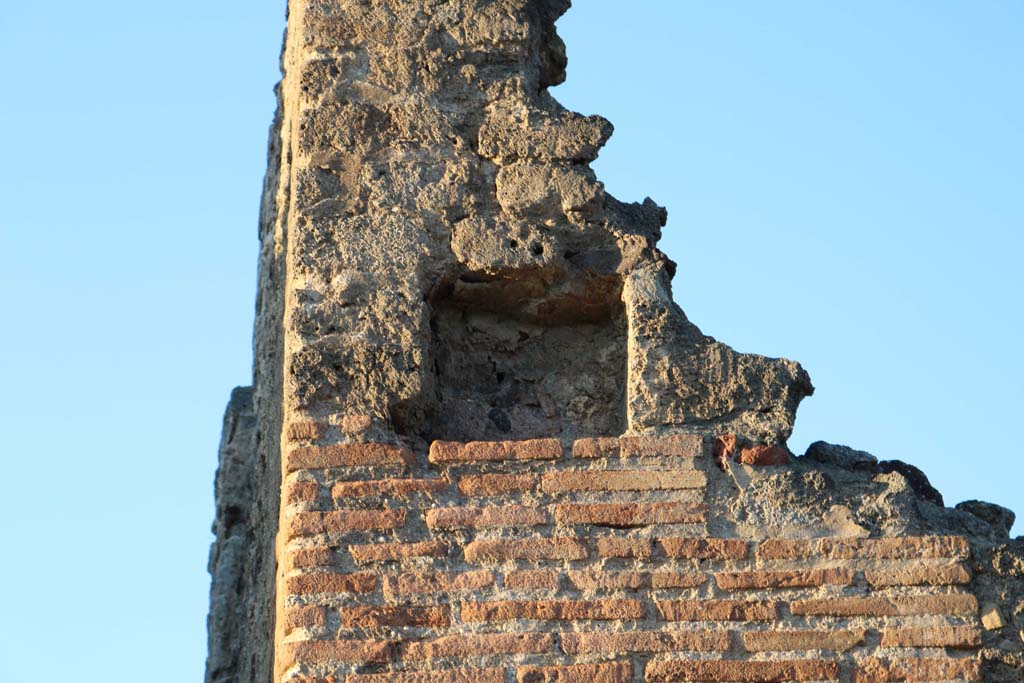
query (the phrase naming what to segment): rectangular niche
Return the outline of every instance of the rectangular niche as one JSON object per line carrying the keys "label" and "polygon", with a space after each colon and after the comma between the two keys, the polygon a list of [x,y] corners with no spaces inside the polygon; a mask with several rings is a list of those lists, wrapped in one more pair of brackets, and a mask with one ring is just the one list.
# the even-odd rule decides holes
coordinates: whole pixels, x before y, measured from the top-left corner
{"label": "rectangular niche", "polygon": [[625,397],[627,362],[626,318],[618,290],[601,306],[580,307],[581,316],[566,315],[567,306],[548,319],[532,315],[523,315],[513,306],[492,305],[487,307],[451,298],[436,301],[433,306],[432,335],[436,403],[423,437],[429,440],[491,440],[618,435],[626,430]]}

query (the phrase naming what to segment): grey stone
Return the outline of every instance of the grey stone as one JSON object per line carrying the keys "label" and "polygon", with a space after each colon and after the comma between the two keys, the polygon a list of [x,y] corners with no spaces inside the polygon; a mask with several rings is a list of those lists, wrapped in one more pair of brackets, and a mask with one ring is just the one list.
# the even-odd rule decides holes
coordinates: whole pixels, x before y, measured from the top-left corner
{"label": "grey stone", "polygon": [[869,453],[841,445],[830,444],[823,441],[818,441],[811,444],[803,456],[806,460],[832,465],[846,469],[854,470],[875,471],[878,462],[877,458]]}
{"label": "grey stone", "polygon": [[1014,512],[1004,507],[995,504],[977,500],[968,500],[960,503],[955,506],[957,510],[963,510],[987,522],[1001,535],[1008,538],[1016,517]]}
{"label": "grey stone", "polygon": [[878,462],[877,470],[882,473],[896,472],[904,476],[913,490],[921,497],[941,507],[945,505],[941,493],[931,485],[925,473],[917,467],[898,460],[890,460]]}

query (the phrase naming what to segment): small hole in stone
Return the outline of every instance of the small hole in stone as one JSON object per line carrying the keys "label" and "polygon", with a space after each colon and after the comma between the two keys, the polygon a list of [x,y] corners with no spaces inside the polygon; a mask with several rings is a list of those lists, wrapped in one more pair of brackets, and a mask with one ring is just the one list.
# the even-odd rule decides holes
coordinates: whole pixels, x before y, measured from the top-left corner
{"label": "small hole in stone", "polygon": [[515,239],[510,239],[508,242],[508,246],[513,249],[518,247],[518,243]]}
{"label": "small hole in stone", "polygon": [[543,245],[538,242],[532,242],[530,249],[533,254],[538,256],[543,254],[544,250]]}

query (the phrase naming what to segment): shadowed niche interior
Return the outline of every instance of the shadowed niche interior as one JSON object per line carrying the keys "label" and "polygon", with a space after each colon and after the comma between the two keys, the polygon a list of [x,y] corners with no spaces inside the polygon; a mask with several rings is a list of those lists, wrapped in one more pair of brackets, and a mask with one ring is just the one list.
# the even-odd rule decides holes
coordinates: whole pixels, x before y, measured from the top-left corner
{"label": "shadowed niche interior", "polygon": [[478,279],[466,275],[441,289],[432,302],[433,405],[425,407],[418,420],[399,422],[401,431],[428,440],[500,440],[548,437],[575,438],[582,436],[619,435],[626,430],[625,393],[627,362],[627,330],[619,278],[594,279],[582,289],[569,292],[529,279]]}

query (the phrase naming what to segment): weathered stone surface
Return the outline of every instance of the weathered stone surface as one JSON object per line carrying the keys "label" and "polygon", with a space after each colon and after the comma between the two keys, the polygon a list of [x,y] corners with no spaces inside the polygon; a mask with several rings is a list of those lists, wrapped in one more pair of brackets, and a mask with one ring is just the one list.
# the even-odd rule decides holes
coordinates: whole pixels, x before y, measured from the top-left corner
{"label": "weathered stone surface", "polygon": [[846,446],[830,444],[823,441],[816,441],[809,446],[803,457],[809,460],[833,465],[852,470],[862,470],[875,471],[878,462],[877,458],[868,453],[850,448]]}
{"label": "weathered stone surface", "polygon": [[[789,435],[798,402],[813,390],[805,372],[795,363],[739,353],[699,332],[672,301],[669,283],[675,267],[656,247],[667,213],[649,200],[628,206],[608,196],[589,165],[613,130],[608,120],[567,111],[547,93],[545,84],[559,81],[565,57],[552,25],[568,4],[549,0],[512,0],[496,8],[467,0],[441,11],[406,3],[363,4],[307,0],[290,6],[290,31],[283,63],[282,144],[289,157],[286,204],[274,206],[287,234],[286,404],[300,413],[367,415],[412,438],[518,438],[670,427],[722,427],[758,442],[781,444]],[[321,50],[340,51],[331,59]]]}
{"label": "weathered stone surface", "polygon": [[253,407],[253,391],[250,386],[233,390],[224,418],[215,488],[217,514],[213,529],[215,540],[211,548],[208,568],[212,576],[208,622],[208,638],[207,683],[219,683],[238,680],[248,632],[246,606],[257,599],[253,593],[257,589],[251,569],[256,533],[253,506],[255,483],[256,419]]}
{"label": "weathered stone surface", "polygon": [[921,497],[941,507],[945,504],[941,493],[932,486],[924,472],[916,467],[898,460],[891,460],[878,463],[878,471],[885,473],[896,472],[904,476],[913,490]]}
{"label": "weathered stone surface", "polygon": [[955,506],[957,510],[962,510],[969,513],[990,524],[1000,534],[1007,538],[1016,519],[1015,513],[1007,508],[991,503],[975,500],[960,502]]}

